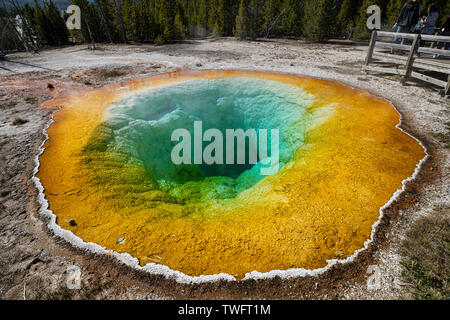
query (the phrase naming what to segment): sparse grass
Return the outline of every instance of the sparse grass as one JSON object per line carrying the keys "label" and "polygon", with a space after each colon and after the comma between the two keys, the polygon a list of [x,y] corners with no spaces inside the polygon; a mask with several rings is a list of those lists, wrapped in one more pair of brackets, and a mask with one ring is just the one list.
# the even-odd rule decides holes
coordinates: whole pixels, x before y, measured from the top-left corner
{"label": "sparse grass", "polygon": [[446,148],[450,148],[450,122],[446,122],[445,124],[446,128],[446,133],[438,133],[433,135],[438,141],[444,144]]}
{"label": "sparse grass", "polygon": [[366,82],[370,80],[366,77],[358,77],[357,80],[359,81],[363,81]]}
{"label": "sparse grass", "polygon": [[432,216],[419,219],[407,234],[403,244],[402,252],[403,258],[402,264],[403,268],[403,275],[405,282],[409,284],[408,293],[412,298],[421,300],[450,299],[450,293],[449,283],[450,273],[450,208],[436,208]]}
{"label": "sparse grass", "polygon": [[446,134],[438,133],[433,135],[438,141],[445,145],[445,148],[450,148],[450,136]]}

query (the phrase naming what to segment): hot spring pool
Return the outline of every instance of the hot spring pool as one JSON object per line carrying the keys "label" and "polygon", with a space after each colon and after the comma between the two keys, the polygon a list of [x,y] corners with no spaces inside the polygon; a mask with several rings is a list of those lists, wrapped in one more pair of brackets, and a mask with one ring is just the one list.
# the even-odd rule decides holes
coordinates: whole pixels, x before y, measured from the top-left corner
{"label": "hot spring pool", "polygon": [[[293,159],[295,153],[304,143],[306,131],[314,126],[315,114],[308,112],[314,98],[300,89],[271,80],[237,77],[202,80],[191,80],[132,93],[114,102],[106,111],[105,119],[86,146],[88,151],[102,151],[110,155],[111,160],[119,158],[118,163],[122,163],[124,155],[127,163],[133,163],[145,169],[154,189],[159,189],[167,193],[178,203],[196,202],[209,200],[234,198],[241,192],[250,188],[262,179],[261,171],[262,163],[250,164],[248,160],[243,164],[237,164],[235,151],[233,164],[226,164],[224,159],[228,156],[224,147],[221,164],[193,164],[174,164],[171,158],[171,153],[176,143],[171,141],[172,132],[179,128],[186,128],[194,136],[194,122],[202,122],[202,133],[212,128],[220,130],[224,137],[227,129],[241,129],[245,132],[249,129],[278,129],[281,135],[278,148],[278,166],[282,167]],[[117,164],[101,161],[99,165],[113,167]],[[95,161],[98,155],[94,152],[88,161]],[[194,159],[195,155],[192,147],[189,158]],[[203,142],[201,152],[209,143]],[[269,138],[269,156],[271,143]],[[332,108],[327,112],[332,114]]]}
{"label": "hot spring pool", "polygon": [[[47,130],[48,135],[37,176],[42,184],[49,208],[57,218],[55,228],[74,244],[95,243],[98,251],[108,253],[126,253],[131,264],[134,256],[149,271],[190,277],[225,274],[240,278],[254,271],[265,273],[272,270],[315,269],[325,267],[330,259],[344,259],[362,247],[371,235],[372,227],[379,218],[381,208],[413,173],[425,153],[417,141],[396,127],[400,120],[399,115],[390,103],[367,93],[333,82],[282,74],[240,71],[199,71],[181,70],[174,73],[133,81],[73,95],[63,101],[64,107],[54,115],[54,121]],[[195,140],[209,130],[226,138],[228,129],[278,131],[279,137],[268,135],[266,156],[261,156],[261,137],[248,145],[259,155],[252,163],[235,161],[228,165],[225,159],[235,160],[239,159],[237,148],[214,149],[214,157],[225,160],[216,164],[197,162],[195,147],[181,154],[189,163],[175,164],[171,158],[178,142],[173,139],[173,131],[184,128],[197,148],[205,153],[212,141]],[[271,174],[262,174],[265,169],[275,168]],[[201,122],[201,132],[195,129]]]}

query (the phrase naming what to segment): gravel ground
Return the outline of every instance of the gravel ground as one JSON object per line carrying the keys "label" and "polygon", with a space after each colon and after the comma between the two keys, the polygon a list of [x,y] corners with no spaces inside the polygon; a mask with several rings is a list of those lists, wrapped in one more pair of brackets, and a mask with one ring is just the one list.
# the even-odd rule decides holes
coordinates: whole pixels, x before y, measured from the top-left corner
{"label": "gravel ground", "polygon": [[[407,229],[420,217],[432,214],[436,208],[449,208],[449,151],[448,146],[449,100],[440,96],[437,90],[416,82],[409,82],[403,85],[394,77],[365,73],[361,71],[367,48],[363,45],[342,42],[323,45],[313,44],[295,40],[269,40],[254,42],[240,42],[233,39],[205,39],[163,46],[143,45],[101,45],[94,51],[78,46],[43,51],[39,54],[21,53],[9,55],[7,61],[0,62],[0,299],[74,298],[105,299],[210,299],[215,298],[274,299],[396,299],[405,297],[405,285],[401,283],[401,275],[399,247]],[[406,192],[386,210],[373,244],[352,263],[334,267],[321,276],[287,280],[279,279],[189,285],[135,271],[107,256],[96,256],[73,248],[62,240],[52,236],[38,214],[37,190],[31,180],[35,157],[44,138],[42,131],[55,111],[37,107],[54,94],[47,87],[50,82],[58,91],[86,89],[124,80],[173,71],[179,68],[202,69],[242,69],[290,73],[338,81],[367,91],[392,101],[403,117],[402,128],[421,140],[427,148],[430,156],[415,181],[408,185]],[[81,271],[81,290],[68,290],[66,284],[74,267]],[[372,272],[379,272],[380,286],[376,288],[368,287],[367,282]]]}

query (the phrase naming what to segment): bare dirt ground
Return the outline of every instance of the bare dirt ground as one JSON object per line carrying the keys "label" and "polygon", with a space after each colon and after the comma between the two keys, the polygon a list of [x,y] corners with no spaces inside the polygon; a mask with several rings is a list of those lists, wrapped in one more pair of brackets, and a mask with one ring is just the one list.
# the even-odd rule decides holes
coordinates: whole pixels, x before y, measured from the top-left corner
{"label": "bare dirt ground", "polygon": [[[430,215],[438,209],[449,210],[449,151],[448,146],[449,100],[440,96],[437,90],[415,82],[408,83],[403,87],[395,77],[365,74],[361,69],[367,47],[343,43],[320,45],[294,40],[270,40],[255,42],[239,42],[232,39],[205,39],[163,46],[143,45],[100,45],[97,51],[86,50],[86,46],[75,46],[59,49],[42,51],[39,55],[24,53],[8,55],[8,61],[0,61],[0,299],[53,299],[57,298],[118,299],[368,299],[392,299],[405,298],[405,285],[401,283],[401,272],[399,248],[406,231],[420,217]],[[57,89],[63,88],[75,90],[172,71],[183,67],[194,69],[243,69],[291,73],[339,81],[391,100],[404,117],[402,127],[422,141],[430,154],[415,182],[409,183],[406,192],[386,210],[372,244],[354,262],[334,267],[319,277],[222,282],[190,285],[137,271],[118,263],[110,256],[98,256],[75,249],[65,242],[52,236],[38,213],[37,191],[31,180],[35,157],[44,138],[42,131],[54,111],[37,107],[53,96],[48,87],[49,82]],[[74,265],[81,269],[82,286],[80,290],[67,290],[67,269]],[[376,266],[380,273],[381,285],[378,289],[368,288],[369,266]]]}

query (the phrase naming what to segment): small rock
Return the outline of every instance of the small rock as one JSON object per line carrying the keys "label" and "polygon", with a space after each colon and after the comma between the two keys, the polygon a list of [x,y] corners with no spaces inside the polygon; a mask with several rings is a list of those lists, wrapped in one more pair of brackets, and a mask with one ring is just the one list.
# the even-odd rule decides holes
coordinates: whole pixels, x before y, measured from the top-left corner
{"label": "small rock", "polygon": [[16,126],[18,125],[22,125],[29,122],[29,120],[18,118],[17,118],[11,123]]}
{"label": "small rock", "polygon": [[54,85],[50,83],[48,83],[47,86],[48,89],[54,89]]}
{"label": "small rock", "polygon": [[78,225],[77,224],[75,221],[75,220],[72,219],[68,221],[69,225],[73,227]]}
{"label": "small rock", "polygon": [[10,190],[5,190],[0,193],[0,197],[4,197],[8,196],[11,192]]}
{"label": "small rock", "polygon": [[125,243],[126,239],[122,237],[120,237],[117,241],[118,244],[122,244]]}

